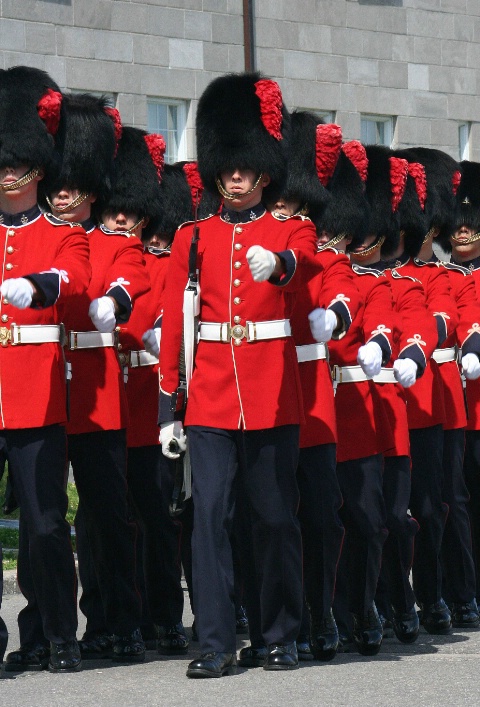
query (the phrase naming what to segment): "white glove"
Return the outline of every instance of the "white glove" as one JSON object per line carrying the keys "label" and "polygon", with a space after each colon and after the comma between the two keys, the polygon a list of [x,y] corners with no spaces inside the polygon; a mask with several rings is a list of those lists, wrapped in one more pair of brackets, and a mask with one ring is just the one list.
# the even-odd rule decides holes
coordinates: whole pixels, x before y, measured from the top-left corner
{"label": "white glove", "polygon": [[90,304],[88,313],[98,331],[105,333],[112,332],[114,331],[116,323],[115,312],[115,307],[111,298],[107,296],[104,296],[93,300]]}
{"label": "white glove", "polygon": [[418,366],[414,360],[407,358],[402,359],[397,359],[393,365],[394,375],[397,382],[405,388],[411,387],[416,381],[416,377]]}
{"label": "white glove", "polygon": [[175,459],[179,458],[181,452],[185,452],[186,450],[187,439],[180,421],[173,421],[161,424],[159,440],[162,446],[162,453],[167,457],[171,459]]}
{"label": "white glove", "polygon": [[478,357],[475,353],[467,353],[462,358],[462,367],[464,376],[468,380],[476,380],[480,375],[480,361]]}
{"label": "white glove", "polygon": [[275,268],[276,264],[275,256],[273,252],[265,249],[261,246],[255,245],[249,248],[246,254],[247,259],[253,279],[257,282],[262,282],[268,280],[271,276]]}
{"label": "white glove", "polygon": [[366,375],[370,377],[380,374],[383,355],[382,350],[378,343],[371,341],[359,348],[357,356],[357,361]]}
{"label": "white glove", "polygon": [[15,278],[7,280],[2,283],[0,290],[2,297],[7,299],[10,304],[20,309],[25,309],[31,305],[34,291],[32,284],[25,278]]}
{"label": "white glove", "polygon": [[337,326],[337,316],[332,310],[320,308],[315,308],[308,316],[311,332],[314,339],[318,342],[328,342],[331,338],[334,330]]}
{"label": "white glove", "polygon": [[142,340],[145,346],[145,350],[157,358],[159,357],[160,348],[161,332],[161,328],[154,328],[146,331],[142,336]]}

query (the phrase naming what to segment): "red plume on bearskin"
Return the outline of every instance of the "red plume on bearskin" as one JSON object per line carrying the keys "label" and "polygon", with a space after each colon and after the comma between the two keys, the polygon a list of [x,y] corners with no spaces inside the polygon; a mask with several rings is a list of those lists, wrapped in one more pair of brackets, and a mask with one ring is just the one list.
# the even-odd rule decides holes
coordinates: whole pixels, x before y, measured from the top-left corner
{"label": "red plume on bearskin", "polygon": [[427,196],[427,186],[426,175],[424,167],[419,163],[409,163],[408,168],[409,175],[414,178],[416,191],[422,211],[424,211],[425,207],[425,203]]}
{"label": "red plume on bearskin", "polygon": [[397,211],[404,194],[408,175],[408,164],[407,160],[395,157],[390,157],[390,172],[391,194],[391,201],[393,214]]}
{"label": "red plume on bearskin", "polygon": [[342,146],[342,132],[341,127],[335,124],[318,124],[316,130],[316,169],[318,177],[323,186],[327,186],[334,172]]}
{"label": "red plume on bearskin", "polygon": [[368,170],[368,160],[365,148],[362,143],[356,140],[352,140],[342,144],[342,149],[343,151],[356,168],[363,183],[365,183],[367,178]]}
{"label": "red plume on bearskin", "polygon": [[192,202],[194,206],[200,201],[204,188],[198,169],[198,166],[196,162],[186,162],[183,166],[183,170],[192,195]]}
{"label": "red plume on bearskin", "polygon": [[259,97],[260,103],[261,120],[269,133],[277,140],[282,140],[283,138],[281,131],[282,123],[282,96],[280,88],[275,81],[268,79],[261,79],[255,83],[255,94]]}
{"label": "red plume on bearskin", "polygon": [[462,177],[460,170],[456,170],[453,175],[452,178],[452,187],[454,195],[456,196]]}
{"label": "red plume on bearskin", "polygon": [[159,134],[152,133],[145,135],[145,140],[153,163],[156,169],[159,182],[161,181],[164,167],[164,157],[166,146],[164,138]]}
{"label": "red plume on bearskin", "polygon": [[114,126],[114,131],[116,144],[115,155],[116,155],[121,137],[123,128],[120,114],[118,109],[110,107],[105,107],[105,113],[112,119]]}
{"label": "red plume on bearskin", "polygon": [[46,94],[38,101],[37,106],[38,114],[45,124],[49,133],[55,137],[59,127],[62,101],[62,94],[49,88],[48,87]]}

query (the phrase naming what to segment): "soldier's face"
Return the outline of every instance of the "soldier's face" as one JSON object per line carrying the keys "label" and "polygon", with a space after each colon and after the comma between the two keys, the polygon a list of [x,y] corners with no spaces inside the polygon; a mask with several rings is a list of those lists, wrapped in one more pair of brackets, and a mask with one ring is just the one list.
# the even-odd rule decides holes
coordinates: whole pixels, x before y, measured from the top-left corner
{"label": "soldier's face", "polygon": [[455,232],[454,235],[455,240],[451,239],[452,247],[452,255],[455,261],[462,262],[472,260],[480,256],[480,239],[468,244],[468,239],[475,235],[475,231],[467,226],[463,226]]}
{"label": "soldier's face", "polygon": [[228,201],[228,207],[234,210],[242,210],[250,208],[256,205],[261,201],[263,188],[269,184],[270,180],[268,175],[262,175],[259,181],[259,176],[254,170],[246,169],[237,169],[233,170],[227,170],[220,173],[220,177],[223,187],[229,194],[234,195],[234,198]]}
{"label": "soldier's face", "polygon": [[[5,166],[0,168],[0,185],[8,186],[13,184],[27,174],[32,168],[30,165],[19,165],[17,166]],[[34,179],[23,186],[2,193],[6,196],[12,198],[25,195],[31,192],[36,194],[37,186],[38,182],[43,178],[43,174],[41,171]]]}
{"label": "soldier's face", "polygon": [[63,220],[70,222],[82,222],[88,219],[91,214],[91,205],[97,198],[93,195],[87,195],[85,199],[77,206],[70,208],[69,207],[80,195],[79,189],[73,189],[66,187],[62,187],[59,191],[53,192],[50,196],[50,200],[54,208],[54,215]]}
{"label": "soldier's face", "polygon": [[299,212],[301,206],[300,202],[296,201],[289,201],[281,197],[271,206],[271,211],[274,216],[282,218],[282,217],[287,218],[292,216]]}
{"label": "soldier's face", "polygon": [[133,234],[140,237],[142,228],[146,225],[144,222],[138,223],[140,219],[139,215],[135,213],[129,213],[106,211],[102,214],[102,220],[107,229],[113,231],[122,232],[129,231],[135,227],[137,223],[138,225]]}

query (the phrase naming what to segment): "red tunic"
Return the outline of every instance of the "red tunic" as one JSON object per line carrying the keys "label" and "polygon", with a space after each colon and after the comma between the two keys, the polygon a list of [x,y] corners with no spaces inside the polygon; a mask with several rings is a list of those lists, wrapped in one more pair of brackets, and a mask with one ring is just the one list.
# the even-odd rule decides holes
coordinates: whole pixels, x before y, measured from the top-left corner
{"label": "red tunic", "polygon": [[[275,220],[270,213],[266,212],[252,220],[236,224],[226,221],[223,216],[215,215],[199,222],[199,235],[197,264],[200,274],[200,320],[204,322],[238,324],[245,326],[247,321],[257,322],[290,319],[293,309],[295,292],[301,288],[309,277],[316,250],[316,231],[310,219],[292,218],[282,222]],[[185,425],[200,425],[226,429],[254,430],[304,422],[304,414],[295,345],[292,336],[261,341],[248,342],[244,339],[236,346],[231,339],[228,343],[201,340],[198,345],[185,419]],[[176,232],[166,284],[160,360],[161,380],[160,405],[160,423],[171,418],[170,400],[179,383],[178,365],[181,344],[183,294],[187,281],[192,224],[185,224]],[[254,282],[246,258],[247,251],[254,244],[280,254],[286,265],[286,274],[277,281]]]}
{"label": "red tunic", "polygon": [[[389,421],[375,383],[369,380],[360,382],[339,383],[336,390],[335,401],[338,431],[337,461],[340,462],[367,457],[384,452],[393,447],[394,441]],[[349,330],[343,338],[329,343],[332,364],[340,366],[357,366],[358,349],[368,341],[374,341],[381,346],[385,361],[389,360],[391,355],[394,326],[392,295],[387,278],[368,269],[355,268],[355,283],[361,294],[364,304],[359,310]]]}
{"label": "red tunic", "polygon": [[[466,380],[467,421],[466,429],[470,431],[475,430],[480,430],[480,378],[476,380]],[[467,330],[468,338],[464,340],[462,347],[462,355],[469,352],[475,352],[479,353],[477,346],[478,337],[480,337],[480,317],[473,322],[471,328],[471,332]],[[475,304],[477,305],[480,298],[480,258],[477,258],[470,263],[464,265],[472,274],[476,288],[476,293]]]}
{"label": "red tunic", "polygon": [[[140,366],[129,369],[126,390],[128,403],[129,419],[127,430],[127,447],[159,445],[159,429],[157,423],[159,382],[158,377],[158,365]],[[119,335],[123,353],[144,350],[142,336],[146,330],[159,326],[163,305],[163,292],[168,268],[170,251],[164,250],[157,255],[148,250],[145,253],[146,267],[150,277],[151,291],[138,297],[132,314],[127,324],[121,324]]]}
{"label": "red tunic", "polygon": [[[117,350],[113,347],[72,350],[67,349],[66,355],[72,366],[72,378],[70,386],[70,417],[67,427],[68,434],[74,434],[126,428],[128,420],[128,409],[122,370],[119,362]],[[149,279],[144,264],[142,244],[138,238],[117,234],[106,235],[101,229],[96,227],[88,231],[92,268],[92,278],[87,291],[69,302],[64,321],[67,331],[94,331],[95,327],[88,313],[90,301],[107,294],[112,296],[124,306],[128,318],[136,297],[149,290]]]}
{"label": "red tunic", "polygon": [[[355,285],[349,259],[331,247],[317,253],[316,258],[323,266],[323,270],[309,281],[306,287],[298,293],[292,318],[292,325],[295,344],[299,346],[315,343],[309,325],[308,314],[317,307],[330,308],[341,316],[347,329],[362,303],[358,290]],[[300,377],[305,409],[305,424],[301,425],[300,442],[301,448],[337,442],[337,434],[334,397],[330,366],[326,359],[306,361],[299,364]]]}
{"label": "red tunic", "polygon": [[[2,327],[8,327],[13,323],[20,325],[59,324],[62,320],[62,308],[66,300],[82,296],[89,282],[91,271],[88,255],[88,241],[84,230],[77,225],[70,225],[38,210],[27,223],[10,226],[0,223],[0,235],[3,255],[2,280],[27,276],[46,293],[46,306],[42,308],[30,307],[23,310],[16,308],[2,300],[0,304]],[[65,368],[62,347],[56,343],[0,346],[0,429],[10,429],[39,427],[66,422],[66,401]]]}
{"label": "red tunic", "polygon": [[[395,267],[398,273],[412,277],[420,281],[424,289],[427,308],[429,312],[434,318],[437,328],[437,342],[443,343],[446,338],[454,333],[458,322],[458,315],[455,302],[451,295],[451,287],[447,272],[432,262],[426,263],[416,258],[412,259],[405,256]],[[418,429],[446,423],[446,419],[442,381],[437,363],[432,358],[422,377],[417,380],[416,384],[406,390],[408,419],[410,429]]]}

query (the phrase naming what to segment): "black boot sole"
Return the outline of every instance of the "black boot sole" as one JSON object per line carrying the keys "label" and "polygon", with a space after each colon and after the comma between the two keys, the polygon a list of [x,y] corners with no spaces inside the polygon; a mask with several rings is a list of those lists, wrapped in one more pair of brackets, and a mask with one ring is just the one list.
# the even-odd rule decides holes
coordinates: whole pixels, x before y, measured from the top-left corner
{"label": "black boot sole", "polygon": [[220,678],[229,675],[237,675],[237,670],[236,666],[232,666],[226,668],[220,673],[210,671],[202,669],[187,669],[186,676],[190,678]]}

